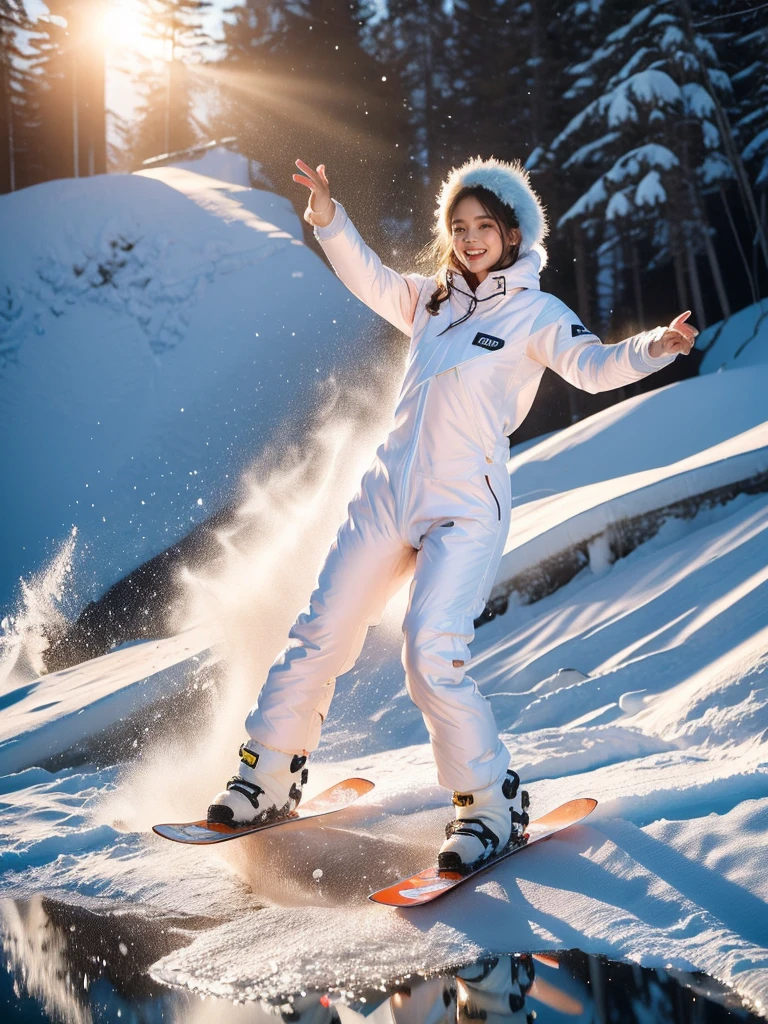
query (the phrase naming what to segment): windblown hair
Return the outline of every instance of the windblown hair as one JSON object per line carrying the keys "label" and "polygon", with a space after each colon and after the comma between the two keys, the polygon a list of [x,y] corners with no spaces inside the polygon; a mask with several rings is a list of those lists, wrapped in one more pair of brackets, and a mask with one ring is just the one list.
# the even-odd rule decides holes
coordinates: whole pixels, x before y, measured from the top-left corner
{"label": "windblown hair", "polygon": [[[438,284],[426,306],[431,315],[437,315],[440,311],[440,306],[450,295],[450,272],[458,273],[467,279],[474,292],[478,284],[476,276],[457,260],[453,248],[453,237],[451,222],[455,208],[464,197],[473,196],[479,201],[485,212],[497,225],[502,239],[506,240],[510,230],[520,226],[514,210],[493,192],[481,185],[463,186],[442,211],[433,228],[433,239],[417,254],[416,263],[431,265]],[[504,269],[513,265],[519,256],[520,244],[505,245],[501,258],[490,271]]]}

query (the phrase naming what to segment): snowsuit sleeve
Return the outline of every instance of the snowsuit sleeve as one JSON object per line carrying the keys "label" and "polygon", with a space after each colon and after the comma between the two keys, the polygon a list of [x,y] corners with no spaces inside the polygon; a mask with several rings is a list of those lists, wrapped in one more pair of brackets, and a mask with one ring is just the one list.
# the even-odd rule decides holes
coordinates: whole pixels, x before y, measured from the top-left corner
{"label": "snowsuit sleeve", "polygon": [[333,199],[336,208],[333,219],[326,227],[315,226],[314,234],[327,256],[336,274],[352,293],[373,310],[407,335],[411,336],[422,276],[418,274],[403,275],[384,265],[376,253],[365,243],[340,203]]}
{"label": "snowsuit sleeve", "polygon": [[527,355],[556,372],[572,385],[591,393],[611,390],[637,381],[671,363],[676,357],[676,353],[653,357],[649,353],[649,344],[663,336],[667,327],[658,327],[638,333],[615,344],[605,345],[591,332],[581,324],[576,314],[563,304],[558,303],[559,311],[544,311],[534,324],[528,342]]}

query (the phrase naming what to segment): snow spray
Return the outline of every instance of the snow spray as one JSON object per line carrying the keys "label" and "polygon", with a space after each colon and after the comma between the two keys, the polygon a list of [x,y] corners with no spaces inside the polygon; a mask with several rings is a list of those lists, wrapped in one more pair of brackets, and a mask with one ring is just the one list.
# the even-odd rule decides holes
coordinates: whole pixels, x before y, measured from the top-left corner
{"label": "snow spray", "polygon": [[[301,421],[301,431],[290,440],[289,427],[280,431],[242,478],[236,514],[218,532],[206,564],[183,575],[183,597],[175,611],[175,630],[199,627],[218,638],[211,650],[208,666],[212,686],[199,714],[185,715],[186,728],[165,729],[161,738],[145,745],[137,761],[128,766],[112,802],[119,801],[119,816],[134,829],[146,829],[157,820],[182,820],[203,816],[210,800],[236,768],[237,750],[244,737],[244,717],[256,698],[272,662],[286,644],[288,631],[297,614],[307,605],[323,561],[364,472],[391,425],[395,377],[387,372],[373,378],[364,374],[365,388],[332,379],[323,383],[316,414]],[[323,778],[316,767],[312,781],[322,788]]]}
{"label": "snow spray", "polygon": [[20,579],[20,595],[17,614],[4,617],[0,623],[0,690],[10,689],[24,682],[36,679],[46,671],[43,656],[50,643],[49,638],[64,628],[68,622],[63,608],[68,587],[71,581],[78,529],[74,528],[48,564],[28,580]]}

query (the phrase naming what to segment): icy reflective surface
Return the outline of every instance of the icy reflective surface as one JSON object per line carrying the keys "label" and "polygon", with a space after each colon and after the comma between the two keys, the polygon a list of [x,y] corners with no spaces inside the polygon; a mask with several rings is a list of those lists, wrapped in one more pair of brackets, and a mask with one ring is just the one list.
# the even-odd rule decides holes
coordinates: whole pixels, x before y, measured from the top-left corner
{"label": "icy reflective surface", "polygon": [[206,917],[171,918],[123,912],[98,913],[43,898],[26,901],[5,900],[0,906],[3,964],[0,974],[0,1018],[5,1022],[60,1021],[75,1024],[118,1020],[152,1022],[253,1022],[300,1021],[309,1024],[349,1024],[368,1020],[372,1024],[468,1024],[477,1021],[523,1024],[571,1021],[630,1024],[697,1024],[761,1020],[744,1009],[735,994],[702,975],[638,967],[573,950],[549,953],[497,955],[434,974],[412,973],[376,988],[356,987],[353,964],[346,979],[329,978],[326,988],[289,993],[267,1000],[256,990],[243,991],[240,1003],[166,987],[153,979],[148,970],[157,959],[191,942],[196,932],[211,925]]}

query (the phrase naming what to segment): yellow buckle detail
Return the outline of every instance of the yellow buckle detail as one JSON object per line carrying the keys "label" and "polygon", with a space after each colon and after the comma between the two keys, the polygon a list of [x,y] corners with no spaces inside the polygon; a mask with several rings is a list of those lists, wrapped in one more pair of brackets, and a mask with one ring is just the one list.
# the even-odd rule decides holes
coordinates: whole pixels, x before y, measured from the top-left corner
{"label": "yellow buckle detail", "polygon": [[246,749],[244,744],[241,744],[239,754],[241,761],[249,767],[254,768],[258,761],[258,755]]}

